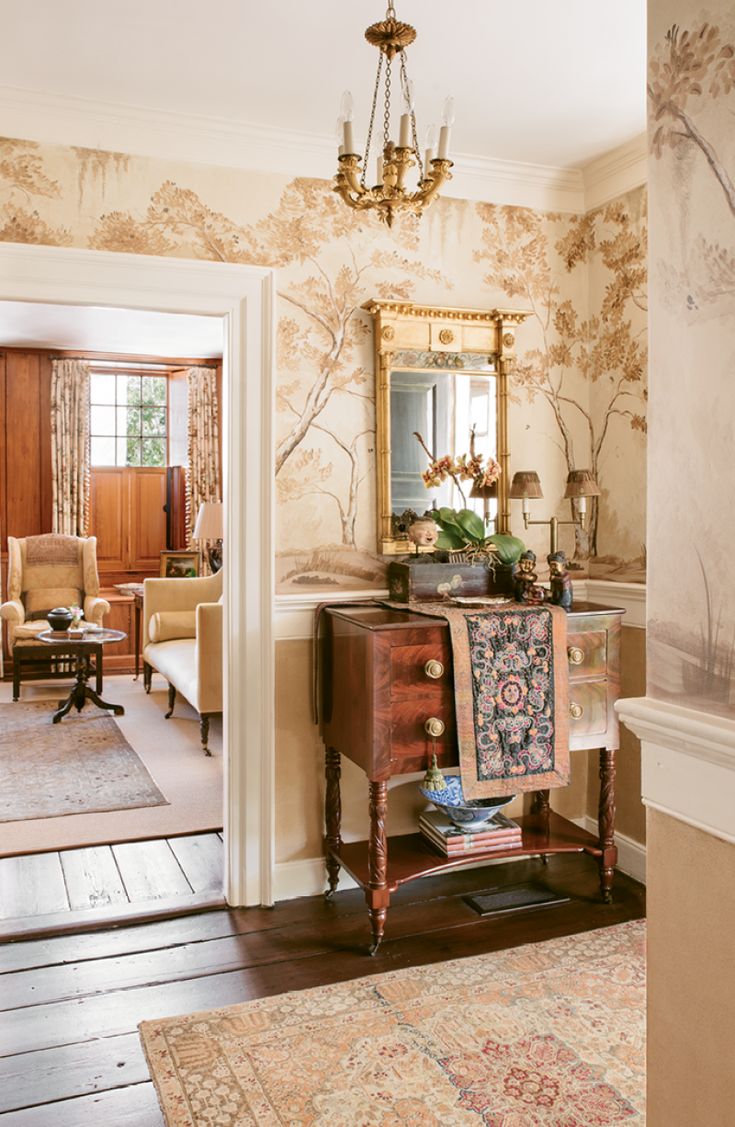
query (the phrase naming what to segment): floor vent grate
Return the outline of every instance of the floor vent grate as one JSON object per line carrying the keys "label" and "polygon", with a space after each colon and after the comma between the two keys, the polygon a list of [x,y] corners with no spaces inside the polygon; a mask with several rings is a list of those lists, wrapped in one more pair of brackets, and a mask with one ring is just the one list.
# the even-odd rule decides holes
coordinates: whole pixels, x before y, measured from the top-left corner
{"label": "floor vent grate", "polygon": [[519,911],[553,906],[568,902],[572,899],[564,894],[554,892],[539,884],[530,882],[522,884],[481,892],[463,898],[468,905],[481,916]]}

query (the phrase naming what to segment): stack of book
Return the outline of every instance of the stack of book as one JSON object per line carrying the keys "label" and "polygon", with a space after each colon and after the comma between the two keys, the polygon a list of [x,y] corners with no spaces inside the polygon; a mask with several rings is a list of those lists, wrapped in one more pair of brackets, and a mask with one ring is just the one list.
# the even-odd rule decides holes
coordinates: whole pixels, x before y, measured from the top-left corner
{"label": "stack of book", "polygon": [[521,845],[521,827],[498,812],[482,829],[471,832],[464,831],[439,811],[431,810],[421,814],[419,818],[419,828],[422,835],[431,846],[447,857],[475,855],[510,850]]}

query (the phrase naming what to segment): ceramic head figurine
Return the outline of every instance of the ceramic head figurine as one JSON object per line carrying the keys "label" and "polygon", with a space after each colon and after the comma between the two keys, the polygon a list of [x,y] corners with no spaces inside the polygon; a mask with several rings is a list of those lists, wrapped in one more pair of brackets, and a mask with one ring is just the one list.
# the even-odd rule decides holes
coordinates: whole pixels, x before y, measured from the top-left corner
{"label": "ceramic head figurine", "polygon": [[547,556],[550,572],[550,594],[549,601],[553,604],[560,606],[566,610],[570,610],[572,606],[573,596],[572,582],[567,569],[566,557],[564,551],[558,551]]}
{"label": "ceramic head figurine", "polygon": [[435,545],[439,535],[439,528],[432,518],[419,518],[410,525],[407,531],[408,540],[415,545],[416,554],[418,554],[421,547],[432,547]]}

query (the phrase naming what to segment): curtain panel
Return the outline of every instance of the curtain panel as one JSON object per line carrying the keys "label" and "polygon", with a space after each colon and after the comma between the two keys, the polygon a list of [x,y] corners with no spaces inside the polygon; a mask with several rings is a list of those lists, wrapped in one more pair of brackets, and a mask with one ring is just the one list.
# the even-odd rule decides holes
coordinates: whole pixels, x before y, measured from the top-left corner
{"label": "curtain panel", "polygon": [[88,531],[90,498],[90,457],[89,434],[90,396],[90,365],[84,361],[73,359],[52,360],[51,393],[52,520],[52,533],[86,537]]}
{"label": "curtain panel", "polygon": [[219,466],[219,420],[216,373],[215,368],[195,367],[187,370],[188,414],[188,463],[186,475],[186,533],[188,546],[201,549],[203,553],[212,544],[208,541],[192,543],[192,533],[200,505],[204,501],[221,501]]}

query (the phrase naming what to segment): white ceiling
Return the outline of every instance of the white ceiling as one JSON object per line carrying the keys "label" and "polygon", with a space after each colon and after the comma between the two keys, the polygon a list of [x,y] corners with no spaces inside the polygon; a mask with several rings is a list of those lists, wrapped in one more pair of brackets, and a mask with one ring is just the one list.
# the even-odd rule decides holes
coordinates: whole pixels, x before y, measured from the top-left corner
{"label": "white ceiling", "polygon": [[223,328],[221,318],[101,307],[72,306],[6,301],[0,301],[0,346],[50,348],[176,358],[213,358],[222,356]]}
{"label": "white ceiling", "polygon": [[[385,2],[371,0],[133,0],[121,5],[91,0],[2,0],[0,75],[5,86],[87,100],[256,125],[324,137],[332,135],[342,89],[351,87],[356,101],[356,138],[363,140],[378,52],[363,40],[365,26],[384,17]],[[398,17],[415,25],[419,37],[407,53],[408,69],[416,88],[416,109],[420,128],[438,118],[444,95],[455,95],[457,118],[453,136],[453,152],[476,157],[566,167],[582,165],[641,133],[645,127],[646,0],[555,0],[396,0]],[[330,159],[322,173],[327,178],[335,172]]]}

